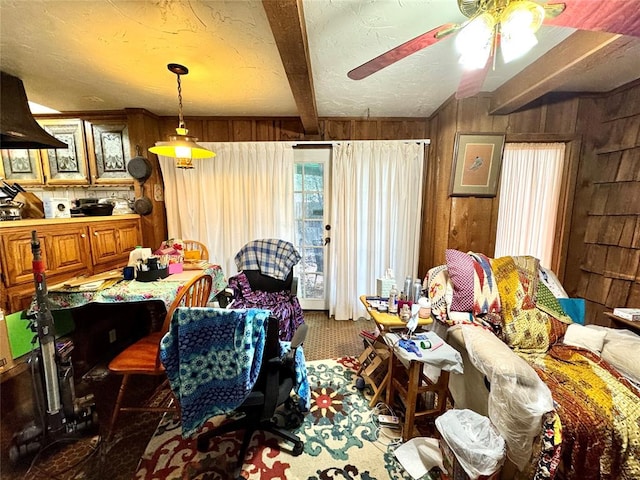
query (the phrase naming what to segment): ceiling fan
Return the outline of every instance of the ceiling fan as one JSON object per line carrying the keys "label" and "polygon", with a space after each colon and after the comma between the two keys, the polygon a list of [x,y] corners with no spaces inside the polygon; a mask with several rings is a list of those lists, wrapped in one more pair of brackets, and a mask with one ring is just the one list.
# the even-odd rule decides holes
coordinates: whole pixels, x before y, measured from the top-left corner
{"label": "ceiling fan", "polygon": [[443,24],[404,43],[372,59],[348,72],[348,77],[354,80],[361,80],[400,60],[456,33],[456,44],[461,53],[461,61],[466,67],[456,93],[456,98],[464,98],[475,95],[480,91],[490,67],[495,65],[496,52],[500,49],[505,63],[525,53],[537,43],[535,34],[542,24],[569,27],[585,30],[596,30],[635,36],[640,36],[640,9],[636,0],[551,0],[544,2],[537,0],[457,0],[459,10],[469,19],[460,24],[452,23]]}

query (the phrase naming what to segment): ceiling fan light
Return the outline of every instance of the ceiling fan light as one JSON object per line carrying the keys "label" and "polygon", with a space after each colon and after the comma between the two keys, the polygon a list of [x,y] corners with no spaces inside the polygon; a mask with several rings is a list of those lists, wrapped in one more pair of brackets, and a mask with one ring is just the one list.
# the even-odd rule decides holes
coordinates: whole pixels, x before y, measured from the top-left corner
{"label": "ceiling fan light", "polygon": [[524,55],[535,46],[538,42],[535,34],[529,31],[523,30],[516,34],[504,35],[501,36],[500,49],[505,63],[508,63]]}
{"label": "ceiling fan light", "polygon": [[515,32],[520,32],[524,30],[533,34],[541,27],[545,17],[545,11],[543,6],[532,1],[526,0],[520,1],[512,1],[503,12],[500,18],[500,28],[502,34],[507,34]]}
{"label": "ceiling fan light", "polygon": [[490,13],[483,13],[472,20],[456,35],[456,47],[461,54],[465,55],[471,50],[479,51],[483,49],[485,44],[490,45],[493,37],[496,20]]}
{"label": "ceiling fan light", "polygon": [[463,65],[465,69],[479,69],[485,66],[491,52],[494,33],[496,23],[494,17],[487,12],[475,18],[464,27],[459,33],[456,38],[456,46],[461,55],[459,63]]}

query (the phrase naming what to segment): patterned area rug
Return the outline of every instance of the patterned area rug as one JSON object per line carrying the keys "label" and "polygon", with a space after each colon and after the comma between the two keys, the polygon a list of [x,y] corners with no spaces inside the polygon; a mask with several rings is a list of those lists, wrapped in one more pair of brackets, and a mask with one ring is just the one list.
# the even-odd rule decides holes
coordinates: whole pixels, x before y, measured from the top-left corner
{"label": "patterned area rug", "polygon": [[[311,407],[300,427],[295,431],[304,442],[304,452],[295,458],[287,449],[279,450],[277,438],[262,432],[255,432],[240,474],[247,479],[305,479],[312,480],[335,479],[370,480],[392,479],[407,480],[412,479],[397,461],[389,445],[390,439],[382,434],[372,416],[367,389],[361,392],[354,387],[358,363],[352,356],[335,360],[323,360],[307,362],[308,375],[311,386]],[[134,479],[183,479],[214,480],[232,478],[241,440],[241,432],[229,434],[212,441],[210,451],[203,453],[197,452],[195,439],[182,439],[180,422],[167,415],[161,422],[142,457]],[[211,428],[217,419],[206,424],[203,430]]]}

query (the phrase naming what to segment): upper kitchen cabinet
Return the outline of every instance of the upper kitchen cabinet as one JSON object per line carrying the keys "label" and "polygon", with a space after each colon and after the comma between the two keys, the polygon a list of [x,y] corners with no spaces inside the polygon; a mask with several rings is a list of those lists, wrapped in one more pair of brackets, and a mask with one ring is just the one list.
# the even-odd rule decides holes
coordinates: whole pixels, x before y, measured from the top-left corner
{"label": "upper kitchen cabinet", "polygon": [[42,168],[41,150],[29,150],[17,149],[15,150],[1,150],[2,161],[0,163],[0,178],[25,185],[39,185],[44,183]]}
{"label": "upper kitchen cabinet", "polygon": [[132,183],[133,179],[127,170],[127,164],[130,159],[130,145],[128,133],[127,121],[106,120],[100,121],[85,122],[86,135],[89,154],[89,164],[92,184],[113,184]]}
{"label": "upper kitchen cabinet", "polygon": [[78,118],[65,118],[58,114],[50,118],[42,117],[36,118],[37,122],[49,133],[68,145],[67,149],[23,150],[2,150],[2,163],[0,163],[0,178],[28,185],[48,185],[52,186],[73,185],[130,185],[135,181],[126,169],[131,156],[131,148],[126,117],[101,115]]}
{"label": "upper kitchen cabinet", "polygon": [[42,119],[37,122],[49,133],[67,145],[66,149],[60,148],[43,150],[43,166],[46,183],[50,185],[78,185],[89,184],[89,178],[86,145],[82,119]]}

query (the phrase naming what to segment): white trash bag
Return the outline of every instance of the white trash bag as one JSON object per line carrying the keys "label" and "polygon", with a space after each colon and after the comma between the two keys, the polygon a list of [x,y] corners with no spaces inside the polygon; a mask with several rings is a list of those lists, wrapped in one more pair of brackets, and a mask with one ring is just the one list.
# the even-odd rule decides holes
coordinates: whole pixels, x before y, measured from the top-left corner
{"label": "white trash bag", "polygon": [[467,409],[451,409],[435,419],[436,426],[442,437],[454,454],[461,465],[469,476],[474,480],[481,476],[489,476],[498,471],[504,462],[505,454],[505,441],[499,434],[488,418]]}

